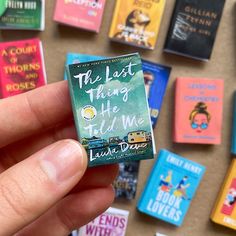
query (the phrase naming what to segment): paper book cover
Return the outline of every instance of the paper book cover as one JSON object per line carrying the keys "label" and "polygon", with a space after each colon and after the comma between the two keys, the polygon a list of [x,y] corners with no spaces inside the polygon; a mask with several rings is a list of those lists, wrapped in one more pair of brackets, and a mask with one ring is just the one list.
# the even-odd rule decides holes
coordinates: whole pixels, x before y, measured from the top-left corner
{"label": "paper book cover", "polygon": [[133,161],[129,162],[119,163],[119,173],[115,181],[113,182],[113,186],[115,190],[115,195],[117,199],[121,198],[131,200],[135,198],[137,186],[138,179],[138,175],[140,162],[138,161]]}
{"label": "paper book cover", "polygon": [[236,159],[233,159],[233,160],[225,178],[225,179],[219,194],[212,212],[211,217],[212,221],[216,223],[233,229],[236,230]]}
{"label": "paper book cover", "polygon": [[210,59],[215,39],[221,18],[225,2],[225,0],[177,0],[165,44],[164,51],[189,57],[194,59],[206,61]]}
{"label": "paper book cover", "polygon": [[144,81],[140,56],[136,53],[118,57],[96,61],[71,65],[67,66],[67,72],[75,120],[77,128],[79,140],[84,146],[88,153],[89,161],[90,166],[153,158],[155,151],[155,147],[145,90]]}
{"label": "paper book cover", "polygon": [[190,78],[176,78],[175,97],[175,104],[174,127],[174,132],[173,136],[174,142],[185,143],[208,144],[221,144],[221,137],[223,105],[224,81],[220,79],[191,78]]}
{"label": "paper book cover", "polygon": [[33,0],[29,1],[21,0],[1,0],[0,3],[0,29],[13,29],[36,30],[44,30],[45,26],[45,0]]}
{"label": "paper book cover", "polygon": [[[105,59],[104,57],[100,56],[84,54],[74,53],[67,53],[66,60],[66,66],[72,64],[76,64],[86,62],[94,61],[96,60]],[[67,80],[67,75],[65,70],[64,79],[65,80]]]}
{"label": "paper book cover", "polygon": [[144,76],[145,85],[150,111],[151,120],[153,128],[154,128],[157,123],[158,118],[162,104],[166,90],[169,78],[171,72],[171,68],[169,67],[154,63],[149,61],[143,60],[142,61],[142,65]]}
{"label": "paper book cover", "polygon": [[231,148],[231,153],[235,155],[236,155],[236,92],[235,90],[233,97],[233,124],[232,133]]}
{"label": "paper book cover", "polygon": [[4,98],[22,93],[36,88],[42,86],[46,84],[46,76],[43,55],[42,45],[40,39],[30,39],[26,40],[9,42],[0,43],[0,65],[1,63],[0,73],[1,89],[2,97]]}
{"label": "paper book cover", "polygon": [[175,225],[179,226],[182,224],[191,202],[205,171],[205,167],[166,150],[160,150],[157,160],[153,167],[137,206],[138,210],[151,216]]}
{"label": "paper book cover", "polygon": [[125,210],[110,207],[108,210],[86,225],[80,228],[79,231],[78,236],[125,236],[127,227],[128,221],[129,212]]}
{"label": "paper book cover", "polygon": [[96,32],[98,33],[99,32],[102,19],[106,0],[88,0],[84,1],[64,0],[57,0],[54,15],[54,20],[60,23],[80,28],[87,30]]}
{"label": "paper book cover", "polygon": [[135,1],[117,0],[112,22],[111,28],[110,29],[109,36],[112,40],[144,48],[150,49],[154,49],[159,32],[160,27],[166,1],[165,0],[151,1],[149,0]]}

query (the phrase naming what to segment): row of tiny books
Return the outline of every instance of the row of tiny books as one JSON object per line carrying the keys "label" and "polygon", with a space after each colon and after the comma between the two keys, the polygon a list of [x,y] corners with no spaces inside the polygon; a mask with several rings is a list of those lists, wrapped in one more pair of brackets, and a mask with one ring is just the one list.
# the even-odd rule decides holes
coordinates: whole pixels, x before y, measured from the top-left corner
{"label": "row of tiny books", "polygon": [[[205,61],[209,60],[211,55],[218,27],[223,11],[225,0],[176,0],[176,2],[171,21],[165,45],[164,51]],[[148,49],[154,49],[156,42],[166,2],[165,0],[153,1],[148,0],[136,1],[117,0],[109,36],[112,40]],[[54,15],[54,20],[60,23],[92,31],[99,32],[101,22],[106,0],[89,0],[85,1],[71,0],[57,0]],[[29,1],[9,0],[1,0],[0,5],[0,29],[24,29],[43,30],[45,18],[45,0],[33,0]]]}

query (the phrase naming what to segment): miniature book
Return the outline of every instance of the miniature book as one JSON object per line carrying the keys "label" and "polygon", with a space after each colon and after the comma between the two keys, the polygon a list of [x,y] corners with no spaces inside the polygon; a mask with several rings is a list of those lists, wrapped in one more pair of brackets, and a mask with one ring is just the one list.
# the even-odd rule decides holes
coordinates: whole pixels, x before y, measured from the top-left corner
{"label": "miniature book", "polygon": [[223,111],[223,103],[224,85],[224,81],[220,79],[189,78],[176,78],[175,97],[175,107],[174,128],[174,132],[173,136],[174,142],[181,143],[211,144],[220,144],[221,142],[222,115]]}
{"label": "miniature book", "polygon": [[116,179],[113,183],[113,186],[115,190],[115,194],[116,198],[122,198],[130,200],[134,199],[136,194],[137,184],[138,179],[139,163],[140,165],[139,161],[133,161],[129,162],[119,163],[119,174]]}
{"label": "miniature book", "polygon": [[182,223],[197,189],[200,182],[203,176],[205,171],[205,167],[166,150],[160,150],[157,161],[154,165],[152,170],[137,206],[138,210],[146,214],[151,216],[162,220],[175,225],[179,227]]}
{"label": "miniature book", "polygon": [[45,26],[45,0],[33,0],[29,1],[21,0],[22,1],[14,0],[1,0],[0,3],[0,29],[15,29],[20,30],[18,29],[29,30],[44,30]]}
{"label": "miniature book", "polygon": [[154,128],[157,122],[159,114],[163,100],[168,82],[171,70],[171,68],[169,67],[158,64],[144,60],[142,60],[142,64],[144,76],[146,92],[148,99],[148,100],[150,111],[151,120],[153,128]]}
{"label": "miniature book", "polygon": [[119,42],[128,44],[139,47],[150,49],[154,49],[158,35],[160,27],[166,1],[164,0],[153,1],[147,0],[137,1],[117,0],[114,14],[109,36],[113,40]]}
{"label": "miniature book", "polygon": [[236,91],[234,92],[233,101],[233,125],[232,134],[231,149],[231,153],[235,155],[236,155]]}
{"label": "miniature book", "polygon": [[136,53],[123,56],[84,63],[74,64],[67,66],[67,72],[74,115],[76,125],[79,139],[87,151],[89,159],[89,166],[108,164],[129,161],[133,161],[153,158],[155,153],[155,147],[149,112],[144,83],[141,60],[139,55]]}
{"label": "miniature book", "polygon": [[56,22],[84,29],[90,31],[99,32],[102,19],[106,0],[88,0],[84,1],[64,0],[57,0],[54,15],[54,19]]}
{"label": "miniature book", "polygon": [[216,223],[233,229],[236,230],[236,159],[233,159],[233,160],[225,178],[224,182],[217,199],[211,215],[211,219]]}
{"label": "miniature book", "polygon": [[9,42],[0,43],[0,62],[1,66],[0,71],[0,76],[1,90],[2,98],[4,98],[22,93],[36,88],[42,86],[46,84],[46,77],[42,46],[40,39],[30,39],[26,40]]}
{"label": "miniature book", "polygon": [[[96,60],[105,59],[105,57],[92,55],[83,54],[71,53],[67,53],[66,60],[66,66],[70,65],[71,64],[76,64],[80,63],[93,61]],[[67,80],[67,75],[65,70],[64,80]]]}
{"label": "miniature book", "polygon": [[222,14],[225,2],[225,0],[177,0],[176,3],[171,22],[164,49],[165,52],[167,52],[184,56],[189,57],[194,59],[206,61],[210,59],[215,39]]}
{"label": "miniature book", "polygon": [[107,211],[102,214],[86,225],[80,228],[79,231],[78,236],[125,236],[128,220],[129,213],[128,211],[110,207]]}

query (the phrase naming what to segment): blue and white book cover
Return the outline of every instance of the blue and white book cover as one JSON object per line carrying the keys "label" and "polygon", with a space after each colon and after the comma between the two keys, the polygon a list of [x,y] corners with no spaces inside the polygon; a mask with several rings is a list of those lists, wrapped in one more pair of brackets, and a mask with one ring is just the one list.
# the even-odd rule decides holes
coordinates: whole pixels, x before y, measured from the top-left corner
{"label": "blue and white book cover", "polygon": [[[74,53],[67,53],[66,60],[66,66],[71,64],[75,64],[80,63],[93,61],[103,59],[105,59],[105,57],[93,55],[84,54]],[[66,71],[64,75],[64,80],[67,80],[67,76]]]}
{"label": "blue and white book cover", "polygon": [[171,71],[171,67],[169,67],[158,64],[144,60],[142,60],[142,66],[144,75],[145,85],[148,100],[150,111],[151,120],[153,128],[154,128],[157,122],[161,107],[166,90]]}
{"label": "blue and white book cover", "polygon": [[196,191],[205,171],[205,167],[195,162],[186,159],[180,156],[163,149],[159,153],[158,158],[154,166],[148,179],[145,187],[137,206],[138,210],[144,213],[177,226],[180,226],[183,222],[185,216]]}

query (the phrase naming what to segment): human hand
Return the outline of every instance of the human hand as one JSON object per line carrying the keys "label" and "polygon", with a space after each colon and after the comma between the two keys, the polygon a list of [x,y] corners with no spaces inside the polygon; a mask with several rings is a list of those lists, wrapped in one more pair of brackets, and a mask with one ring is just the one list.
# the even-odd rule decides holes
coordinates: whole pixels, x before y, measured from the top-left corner
{"label": "human hand", "polygon": [[107,209],[113,200],[114,194],[111,185],[117,173],[118,167],[114,165],[102,166],[86,170],[87,164],[87,156],[80,144],[76,140],[76,133],[72,119],[72,114],[67,81],[56,83],[16,96],[0,100],[0,129],[1,133],[0,140],[0,235],[20,235],[61,236],[68,235],[70,231],[87,223]]}

